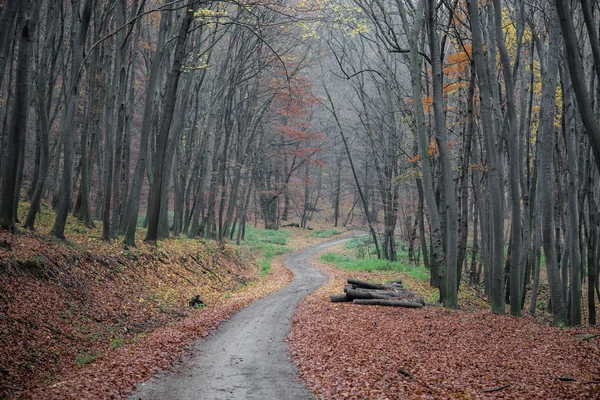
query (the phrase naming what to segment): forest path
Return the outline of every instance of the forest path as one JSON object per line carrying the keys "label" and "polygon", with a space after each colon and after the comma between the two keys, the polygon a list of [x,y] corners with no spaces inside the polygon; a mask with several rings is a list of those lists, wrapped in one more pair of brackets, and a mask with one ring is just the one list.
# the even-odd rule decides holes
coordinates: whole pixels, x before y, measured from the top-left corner
{"label": "forest path", "polygon": [[209,337],[196,341],[191,354],[169,372],[161,374],[138,386],[138,391],[130,396],[130,400],[171,399],[175,400],[194,399],[291,399],[300,400],[313,398],[298,379],[298,373],[291,359],[286,341],[291,329],[291,319],[299,302],[326,281],[326,277],[308,263],[311,258],[328,247],[336,245],[362,233],[321,243],[293,253],[285,259],[285,266],[296,274],[293,282],[281,290],[246,307],[222,325]]}

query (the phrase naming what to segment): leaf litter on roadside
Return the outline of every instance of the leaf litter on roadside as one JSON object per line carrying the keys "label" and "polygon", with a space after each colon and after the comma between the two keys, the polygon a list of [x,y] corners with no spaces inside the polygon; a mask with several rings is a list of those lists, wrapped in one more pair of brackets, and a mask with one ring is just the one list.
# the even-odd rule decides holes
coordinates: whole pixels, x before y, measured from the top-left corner
{"label": "leaf litter on roadside", "polygon": [[[532,317],[518,318],[494,315],[477,305],[477,298],[467,295],[465,310],[450,310],[442,308],[404,309],[356,306],[350,303],[329,303],[329,296],[338,291],[348,277],[378,281],[391,280],[398,277],[379,273],[343,272],[330,266],[314,261],[315,265],[329,276],[329,282],[301,303],[293,320],[290,342],[293,357],[299,368],[301,378],[318,399],[484,399],[488,398],[531,399],[600,398],[600,345],[595,337],[585,341],[580,338],[600,334],[600,328],[558,328],[537,324]],[[418,282],[410,282],[409,286],[417,289]]]}

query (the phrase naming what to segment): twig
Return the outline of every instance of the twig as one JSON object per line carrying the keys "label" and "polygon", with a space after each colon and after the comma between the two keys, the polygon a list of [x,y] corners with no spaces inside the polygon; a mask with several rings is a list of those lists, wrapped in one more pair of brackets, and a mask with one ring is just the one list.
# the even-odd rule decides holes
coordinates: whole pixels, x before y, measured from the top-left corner
{"label": "twig", "polygon": [[568,382],[572,382],[576,381],[576,379],[572,377],[568,376],[564,376],[556,378],[558,380]]}
{"label": "twig", "polygon": [[408,372],[400,368],[398,368],[398,372],[404,376],[409,378],[414,379],[414,377]]}
{"label": "twig", "polygon": [[0,384],[0,387],[3,387],[12,390],[18,391],[22,391],[26,390],[24,388],[16,387],[11,386],[3,384]]}
{"label": "twig", "polygon": [[600,334],[590,334],[586,335],[580,339],[581,342],[589,340],[596,337],[600,337]]}
{"label": "twig", "polygon": [[512,385],[506,384],[508,385],[505,385],[497,387],[486,389],[483,390],[484,393],[490,393],[500,391],[511,386]]}

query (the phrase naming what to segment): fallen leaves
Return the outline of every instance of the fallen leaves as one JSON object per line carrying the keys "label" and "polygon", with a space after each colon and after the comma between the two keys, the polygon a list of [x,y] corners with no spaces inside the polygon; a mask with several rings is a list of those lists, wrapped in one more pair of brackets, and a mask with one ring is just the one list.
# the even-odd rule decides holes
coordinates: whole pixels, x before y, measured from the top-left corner
{"label": "fallen leaves", "polygon": [[[348,276],[369,280],[367,273],[344,273],[331,267],[315,262],[320,269],[329,275],[330,281],[301,304],[294,318],[290,345],[302,379],[318,399],[484,399],[488,398],[523,399],[600,398],[600,351],[597,338],[589,336],[600,334],[600,328],[558,328],[537,324],[533,319],[494,315],[477,306],[477,300],[467,296],[467,311],[458,311],[441,308],[407,309],[393,309],[382,307],[365,308],[346,303],[330,303],[329,298]],[[369,276],[376,281],[382,281],[386,278],[378,274]],[[408,285],[418,290],[411,281]]]}
{"label": "fallen leaves", "polygon": [[[75,243],[49,240],[44,236],[28,233],[15,236],[0,232],[0,240],[11,244],[0,249],[0,398],[8,397],[56,399],[77,398],[101,399],[125,396],[135,385],[157,371],[167,368],[193,340],[204,336],[242,307],[281,288],[293,279],[293,274],[282,266],[281,259],[273,262],[273,274],[258,279],[258,269],[253,263],[241,260],[236,247],[188,240],[170,240],[153,247],[140,243],[138,248],[124,250],[121,243],[106,243],[85,237]],[[201,311],[187,307],[190,299],[199,293],[209,306]]]}

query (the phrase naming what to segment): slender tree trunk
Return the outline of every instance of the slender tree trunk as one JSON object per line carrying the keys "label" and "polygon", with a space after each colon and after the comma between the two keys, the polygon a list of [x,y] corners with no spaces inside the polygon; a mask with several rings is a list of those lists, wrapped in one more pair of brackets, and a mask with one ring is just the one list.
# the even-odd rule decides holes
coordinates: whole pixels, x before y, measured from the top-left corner
{"label": "slender tree trunk", "polygon": [[[575,30],[572,18],[572,13],[567,0],[554,0],[562,34],[564,41],[564,48],[567,55],[567,62],[573,88],[577,102],[580,115],[591,144],[597,169],[600,173],[600,125],[597,118],[594,114],[593,107],[589,94],[585,84],[585,77]],[[600,47],[592,25],[588,24],[586,20],[591,17],[589,12],[584,12],[588,29],[596,39],[591,40],[595,61],[597,64],[600,60]],[[599,81],[600,79],[600,65],[595,66]],[[556,56],[557,53],[552,53]]]}
{"label": "slender tree trunk", "polygon": [[551,183],[554,182],[553,165],[554,143],[554,125],[556,89],[558,70],[558,59],[556,55],[560,53],[560,33],[558,29],[556,14],[552,13],[550,17],[549,44],[545,54],[546,68],[542,70],[543,81],[542,91],[543,113],[540,118],[542,127],[538,137],[540,146],[540,189],[542,220],[542,238],[546,262],[546,267],[551,295],[553,321],[554,325],[565,324],[566,316],[561,289],[562,285],[557,263],[554,206],[554,190]]}
{"label": "slender tree trunk", "polygon": [[458,217],[456,201],[455,186],[453,181],[446,129],[443,93],[443,80],[439,39],[437,33],[437,8],[434,0],[427,0],[426,7],[428,17],[429,37],[432,65],[433,93],[433,102],[436,136],[440,158],[445,204],[446,225],[445,238],[446,259],[445,264],[446,270],[441,272],[445,280],[445,287],[443,300],[446,307],[457,308],[457,294],[460,278],[458,274],[457,255],[458,240],[457,239]]}
{"label": "slender tree trunk", "polygon": [[[521,308],[521,259],[520,254],[522,245],[521,228],[521,219],[520,168],[518,127],[514,93],[514,80],[509,55],[505,43],[502,28],[502,8],[499,0],[494,0],[494,7],[496,42],[499,50],[506,91],[506,100],[508,111],[506,117],[508,121],[508,145],[510,193],[511,201],[511,228],[510,271],[510,308],[512,316],[520,316]],[[517,60],[519,51],[517,49]]]}
{"label": "slender tree trunk", "polygon": [[42,197],[48,174],[49,162],[49,130],[48,105],[51,100],[47,95],[47,87],[48,63],[50,59],[49,52],[56,35],[59,6],[54,6],[48,13],[46,35],[40,57],[38,74],[36,75],[37,83],[39,129],[40,145],[40,160],[39,175],[31,199],[31,204],[24,225],[27,229],[33,230],[35,225],[35,219],[40,208]]}
{"label": "slender tree trunk", "polygon": [[2,164],[2,175],[0,193],[0,228],[14,232],[16,229],[15,224],[17,217],[15,205],[18,201],[20,189],[18,179],[20,159],[23,155],[21,149],[24,149],[27,130],[27,122],[29,110],[29,74],[31,55],[30,47],[35,30],[37,16],[31,14],[39,14],[39,7],[34,7],[38,12],[32,12],[30,0],[25,0],[20,6],[18,11],[17,24],[19,32],[19,48],[17,58],[15,85],[16,89],[15,93],[14,108],[10,119],[6,149],[4,149],[4,160]]}
{"label": "slender tree trunk", "polygon": [[471,0],[468,5],[471,22],[473,42],[473,57],[477,73],[480,96],[482,126],[485,138],[485,146],[488,168],[487,177],[489,200],[491,244],[490,248],[491,252],[490,263],[490,285],[492,301],[492,311],[497,314],[505,314],[503,269],[504,253],[504,225],[503,220],[501,167],[495,142],[498,129],[492,117],[492,106],[491,102],[493,89],[484,56],[482,33],[481,32],[479,10],[476,2]]}
{"label": "slender tree trunk", "polygon": [[[563,102],[565,110],[564,115],[566,134],[566,142],[568,162],[568,188],[567,192],[568,200],[568,222],[567,226],[569,242],[567,244],[570,256],[570,279],[569,302],[569,325],[574,326],[581,324],[581,259],[579,237],[580,239],[579,226],[578,191],[579,187],[578,180],[579,179],[577,145],[577,134],[575,128],[575,119],[574,98],[570,80],[564,73],[562,79],[564,88],[563,93],[564,100]],[[566,263],[562,268],[566,268]]]}
{"label": "slender tree trunk", "polygon": [[[94,224],[91,212],[90,195],[90,184],[91,164],[89,160],[92,156],[92,151],[89,150],[90,146],[88,139],[90,129],[96,131],[96,126],[93,126],[94,116],[96,112],[97,99],[96,92],[99,57],[99,50],[94,48],[90,62],[90,71],[88,80],[87,95],[87,109],[83,124],[81,139],[81,183],[79,189],[77,205],[74,212],[79,220],[89,227],[94,227]],[[100,26],[95,27],[94,41],[99,40],[100,34]],[[95,7],[94,15],[98,18],[100,10],[99,2]]]}
{"label": "slender tree trunk", "polygon": [[[418,0],[414,20],[409,24],[402,2],[397,2],[403,24],[404,30],[409,39],[410,53],[410,68],[412,92],[414,103],[414,110],[416,121],[416,134],[418,138],[421,171],[425,197],[429,214],[431,242],[433,257],[431,272],[432,278],[437,279],[436,286],[440,291],[440,300],[446,299],[446,289],[444,279],[444,275],[446,271],[446,260],[443,242],[443,234],[437,205],[434,194],[433,179],[428,151],[428,142],[422,98],[421,69],[418,41],[424,16],[424,0]],[[455,271],[456,260],[451,270]],[[454,277],[453,288],[456,283],[455,273]]]}
{"label": "slender tree trunk", "polygon": [[15,18],[20,7],[24,6],[25,0],[5,0],[1,11],[0,20],[0,87],[2,87],[3,80],[8,58]]}
{"label": "slender tree trunk", "polygon": [[135,246],[135,236],[144,179],[146,172],[146,165],[148,156],[149,140],[152,127],[154,104],[156,92],[156,88],[162,59],[163,49],[167,33],[167,22],[168,18],[161,18],[159,29],[157,46],[150,69],[150,73],[146,87],[146,95],[142,120],[140,143],[140,147],[133,175],[131,190],[126,202],[123,223],[123,229],[125,233],[124,243],[130,246]]}
{"label": "slender tree trunk", "polygon": [[191,10],[195,7],[196,0],[191,0],[186,4],[185,14],[177,36],[173,63],[172,68],[167,80],[165,96],[166,100],[157,141],[156,159],[154,165],[154,180],[150,197],[148,213],[149,221],[146,241],[155,242],[158,238],[158,228],[162,197],[163,179],[169,179],[167,172],[170,166],[165,163],[166,150],[169,138],[169,133],[175,106],[177,90],[181,73],[181,66],[185,52],[185,43],[187,36],[194,14]]}
{"label": "slender tree trunk", "polygon": [[[466,257],[467,251],[468,228],[469,192],[468,184],[469,178],[469,168],[472,144],[475,129],[473,104],[475,84],[475,73],[474,68],[471,68],[471,74],[467,97],[467,124],[464,142],[464,148],[461,163],[461,187],[460,191],[461,195],[460,237],[458,244],[457,255],[457,287],[459,287],[462,273],[462,266]],[[470,278],[472,284],[474,277],[471,273]],[[470,264],[473,268],[474,263]]]}
{"label": "slender tree trunk", "polygon": [[56,238],[65,239],[64,231],[71,202],[72,192],[73,144],[74,140],[75,122],[79,97],[79,93],[78,88],[82,72],[81,70],[83,61],[85,43],[90,23],[93,0],[85,0],[80,18],[78,18],[79,1],[73,1],[73,11],[71,39],[72,53],[71,74],[69,82],[69,89],[66,101],[66,118],[63,124],[63,172],[60,187],[60,199],[54,225],[52,229],[52,233]]}

